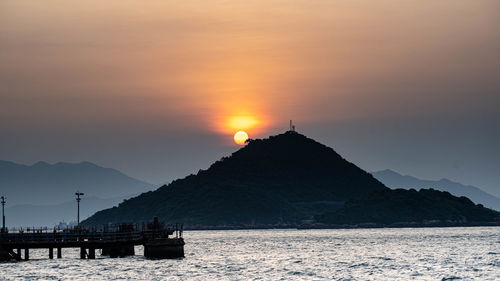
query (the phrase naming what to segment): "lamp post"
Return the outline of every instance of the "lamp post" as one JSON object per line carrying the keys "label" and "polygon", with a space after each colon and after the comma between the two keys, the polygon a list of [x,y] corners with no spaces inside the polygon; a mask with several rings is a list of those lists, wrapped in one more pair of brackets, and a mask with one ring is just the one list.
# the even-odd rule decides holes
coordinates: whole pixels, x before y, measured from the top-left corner
{"label": "lamp post", "polygon": [[78,191],[74,194],[76,195],[77,207],[77,220],[78,230],[80,227],[80,207],[79,209],[81,198],[79,197],[84,195],[85,194]]}
{"label": "lamp post", "polygon": [[6,201],[5,202],[5,198],[6,197],[2,196],[0,198],[1,199],[2,209],[2,228],[1,232],[4,233],[6,229],[5,226],[5,219],[4,208]]}

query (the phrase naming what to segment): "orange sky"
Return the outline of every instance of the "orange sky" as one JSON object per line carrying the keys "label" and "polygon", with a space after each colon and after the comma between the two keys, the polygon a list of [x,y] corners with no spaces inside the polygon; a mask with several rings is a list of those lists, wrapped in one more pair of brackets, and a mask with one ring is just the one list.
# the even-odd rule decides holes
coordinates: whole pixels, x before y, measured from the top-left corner
{"label": "orange sky", "polygon": [[[373,120],[419,118],[424,111],[426,116],[457,118],[497,112],[500,36],[498,31],[500,0],[394,1],[289,0],[275,1],[144,1],[134,0],[108,1],[104,0],[74,1],[53,0],[33,1],[2,0],[0,5],[0,127],[3,132],[28,140],[36,139],[36,132],[46,134],[47,144],[61,138],[71,141],[82,136],[89,141],[100,138],[109,151],[120,134],[120,142],[140,136],[149,141],[169,143],[171,136],[191,138],[194,133],[220,137],[220,145],[234,147],[231,136],[240,129],[230,123],[233,117],[246,116],[256,121],[246,129],[252,139],[286,130],[289,119],[295,119],[299,130],[327,124],[343,124]],[[4,148],[12,158],[27,161],[32,157],[14,151],[23,151],[14,138]],[[79,149],[100,155],[99,144]],[[89,153],[71,154],[61,159],[79,159]],[[111,158],[97,160],[112,166],[119,161]]]}
{"label": "orange sky", "polygon": [[[383,112],[386,106],[378,101],[395,94],[371,91],[374,85],[383,88],[392,83],[391,78],[406,73],[409,86],[427,77],[434,80],[447,79],[454,74],[454,65],[462,63],[473,64],[469,75],[475,75],[473,67],[486,59],[479,50],[473,58],[467,52],[473,43],[478,48],[492,48],[481,44],[494,29],[492,1],[433,1],[422,6],[419,1],[263,1],[152,1],[145,4],[141,1],[89,1],[74,3],[63,1],[8,1],[2,4],[2,23],[0,30],[2,49],[1,58],[10,72],[21,73],[18,77],[23,83],[14,87],[15,97],[7,96],[8,102],[15,103],[23,97],[38,100],[31,105],[23,104],[28,114],[46,123],[61,122],[59,115],[71,115],[75,122],[92,119],[113,119],[112,115],[123,114],[132,121],[163,122],[178,115],[183,117],[176,125],[210,128],[214,131],[228,133],[227,118],[240,115],[253,116],[260,121],[255,132],[261,134],[293,117],[306,121],[327,121],[366,117]],[[418,103],[428,103],[429,99],[409,96]],[[93,110],[79,108],[81,103],[93,105]],[[371,111],[360,100],[368,101]],[[410,77],[416,73],[424,78]]]}

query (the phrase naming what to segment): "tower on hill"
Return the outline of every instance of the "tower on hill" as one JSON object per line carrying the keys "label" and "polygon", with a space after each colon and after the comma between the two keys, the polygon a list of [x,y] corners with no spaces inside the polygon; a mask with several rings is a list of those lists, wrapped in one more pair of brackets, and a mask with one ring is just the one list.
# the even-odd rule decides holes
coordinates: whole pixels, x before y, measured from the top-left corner
{"label": "tower on hill", "polygon": [[291,119],[290,121],[290,125],[289,130],[288,132],[292,133],[296,133],[295,126],[295,124],[294,126]]}

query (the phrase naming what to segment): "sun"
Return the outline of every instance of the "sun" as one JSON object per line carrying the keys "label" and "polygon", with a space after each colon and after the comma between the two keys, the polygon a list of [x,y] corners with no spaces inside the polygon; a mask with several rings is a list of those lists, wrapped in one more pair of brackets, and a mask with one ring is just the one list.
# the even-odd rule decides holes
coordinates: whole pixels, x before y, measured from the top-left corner
{"label": "sun", "polygon": [[243,131],[239,131],[235,133],[234,138],[235,143],[239,145],[244,145],[248,139],[249,138],[247,133]]}

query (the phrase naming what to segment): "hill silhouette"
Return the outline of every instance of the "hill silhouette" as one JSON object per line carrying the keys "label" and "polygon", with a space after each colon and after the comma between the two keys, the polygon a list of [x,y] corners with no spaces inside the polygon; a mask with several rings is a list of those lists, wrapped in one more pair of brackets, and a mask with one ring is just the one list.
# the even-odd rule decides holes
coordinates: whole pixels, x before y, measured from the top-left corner
{"label": "hill silhouette", "polygon": [[248,144],[228,157],[223,158],[212,165],[206,170],[200,170],[197,174],[175,181],[156,190],[125,201],[116,208],[100,211],[84,222],[88,224],[99,224],[113,222],[132,221],[136,222],[148,220],[157,215],[168,222],[181,221],[190,226],[238,226],[292,224],[309,219],[335,206],[341,206],[347,200],[364,193],[387,188],[370,174],[344,159],[332,149],[300,134],[293,132],[288,132],[265,139],[250,140]]}
{"label": "hill silhouette", "polygon": [[[400,198],[370,174],[344,159],[331,148],[295,132],[291,131],[264,139],[250,140],[248,144],[228,157],[225,157],[211,165],[208,169],[175,181],[156,190],[125,201],[116,207],[98,212],[82,223],[88,225],[97,225],[111,223],[148,221],[155,215],[167,222],[183,222],[187,228],[241,228],[264,227],[287,227],[320,222],[334,224],[336,212],[341,212],[364,198],[368,198],[363,204],[379,199],[375,194],[388,194],[387,199],[394,203]],[[419,197],[412,197],[409,193],[400,195],[407,201],[418,205]],[[435,206],[430,206],[436,213],[441,211]],[[478,205],[480,211],[491,211]],[[443,217],[448,218],[448,214],[443,212]],[[398,212],[397,208],[389,210]]]}
{"label": "hill silhouette", "polygon": [[500,217],[498,212],[485,208],[481,204],[476,205],[469,199],[465,197],[456,197],[447,192],[440,191],[432,189],[422,189],[418,191],[414,189],[407,190],[403,189],[397,189],[393,190],[384,190],[373,192],[361,198],[348,201],[343,207],[334,211],[326,213],[317,217],[317,222],[329,224],[346,224],[373,223],[385,225],[398,224],[405,226],[409,225],[409,223],[417,225],[466,225],[470,223],[500,222]]}

